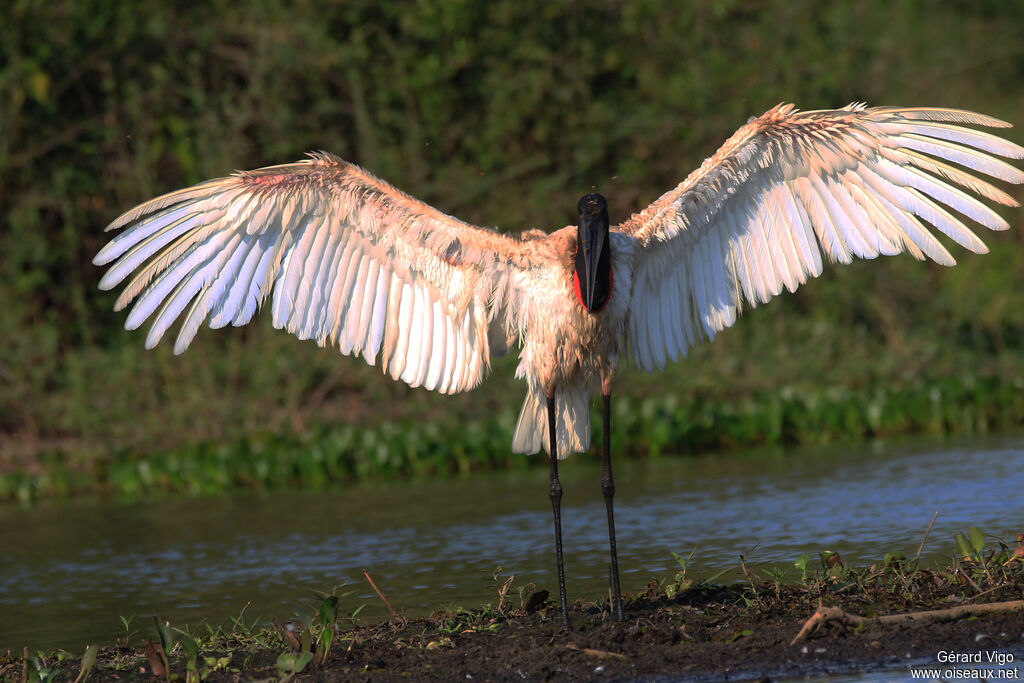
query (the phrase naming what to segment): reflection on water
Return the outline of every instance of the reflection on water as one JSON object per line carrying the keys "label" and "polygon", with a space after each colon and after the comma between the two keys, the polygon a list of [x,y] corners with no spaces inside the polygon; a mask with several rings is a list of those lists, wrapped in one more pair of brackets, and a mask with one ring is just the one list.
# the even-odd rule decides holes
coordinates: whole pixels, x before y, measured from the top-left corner
{"label": "reflection on water", "polygon": [[[365,602],[364,617],[384,616],[386,609],[361,576],[365,568],[394,606],[412,616],[454,603],[471,607],[496,600],[494,568],[516,576],[516,587],[531,583],[555,593],[554,558],[546,469],[481,475],[461,479],[369,485],[318,493],[281,493],[166,500],[127,504],[95,500],[49,501],[31,508],[0,505],[0,651],[58,647],[80,649],[85,642],[110,642],[122,629],[118,616],[139,614],[138,631],[148,634],[153,609],[176,624],[223,621],[251,602],[246,617],[289,617],[294,603],[312,604],[311,592],[347,583],[357,592],[345,608],[352,610]],[[1019,473],[1024,471],[1024,438],[945,445],[874,445],[855,448],[819,447],[616,463],[616,517],[623,591],[633,591],[674,571],[672,553],[699,549],[688,567],[699,576],[734,567],[743,553],[751,566],[786,566],[802,553],[833,549],[854,563],[867,563],[894,549],[913,555],[935,510],[940,512],[924,555],[935,557],[952,552],[951,534],[972,524],[1007,540],[1024,527]],[[563,518],[569,596],[597,597],[607,590],[607,533],[596,458],[577,457],[563,463]]]}

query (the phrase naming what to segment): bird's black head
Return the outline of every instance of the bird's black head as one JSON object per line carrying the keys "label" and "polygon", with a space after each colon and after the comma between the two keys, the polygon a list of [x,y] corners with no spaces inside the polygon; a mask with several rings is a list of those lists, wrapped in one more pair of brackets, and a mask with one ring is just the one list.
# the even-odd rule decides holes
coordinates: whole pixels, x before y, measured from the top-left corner
{"label": "bird's black head", "polygon": [[606,304],[611,292],[612,283],[609,238],[609,217],[606,199],[601,194],[592,193],[581,197],[578,206],[578,233],[574,280],[576,294],[580,302],[588,311],[597,312]]}

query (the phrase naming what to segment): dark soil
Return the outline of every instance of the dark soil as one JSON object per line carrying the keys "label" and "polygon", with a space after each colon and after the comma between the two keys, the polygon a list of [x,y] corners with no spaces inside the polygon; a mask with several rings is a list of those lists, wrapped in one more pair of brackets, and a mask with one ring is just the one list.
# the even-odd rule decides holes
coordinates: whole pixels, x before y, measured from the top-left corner
{"label": "dark soil", "polygon": [[[737,584],[729,586],[685,585],[666,594],[664,585],[652,585],[644,595],[628,597],[624,622],[614,622],[605,606],[580,600],[571,607],[572,630],[566,631],[551,600],[531,615],[521,607],[440,613],[413,621],[400,616],[374,625],[358,624],[338,629],[326,666],[307,665],[294,681],[414,681],[744,680],[886,669],[908,677],[910,665],[950,668],[936,659],[939,651],[1013,654],[1018,661],[1024,654],[1024,612],[888,625],[874,619],[857,628],[829,622],[801,643],[790,644],[820,604],[840,607],[849,613],[869,617],[1020,600],[1024,592],[1019,559],[1001,565],[975,566],[975,579],[957,567],[953,572],[870,570],[822,576],[799,585]],[[277,658],[288,651],[283,627],[222,636],[201,648],[209,663],[220,657],[222,663],[206,673],[206,680],[227,681],[281,679]],[[91,680],[152,679],[143,646],[102,649]],[[0,658],[0,679],[21,680],[23,662],[18,658]],[[170,656],[172,677],[186,677],[183,654],[179,646]],[[78,672],[79,660],[72,658],[61,665],[71,681]],[[979,583],[987,574],[994,585]],[[978,667],[1001,668],[985,662]]]}
{"label": "dark soil", "polygon": [[642,599],[629,603],[625,622],[616,623],[600,608],[577,605],[572,612],[573,630],[564,632],[556,609],[536,615],[497,621],[493,632],[482,632],[469,625],[462,632],[443,633],[445,618],[387,623],[353,634],[354,639],[332,658],[329,670],[309,676],[308,680],[403,680],[544,681],[595,680],[727,680],[768,678],[846,671],[902,668],[905,673],[911,663],[942,667],[935,661],[938,650],[972,652],[979,649],[1012,652],[1024,651],[1024,616],[1018,613],[940,623],[891,626],[872,624],[856,630],[830,625],[803,643],[790,644],[813,610],[794,611],[783,605],[763,611],[748,608],[734,589],[716,589],[696,592],[676,601]]}

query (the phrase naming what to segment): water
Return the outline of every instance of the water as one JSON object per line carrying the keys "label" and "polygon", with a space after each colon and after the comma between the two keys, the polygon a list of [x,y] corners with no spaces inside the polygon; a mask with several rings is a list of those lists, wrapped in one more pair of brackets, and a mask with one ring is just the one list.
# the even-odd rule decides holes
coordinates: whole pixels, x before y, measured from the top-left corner
{"label": "water", "polygon": [[[1020,652],[1014,660],[1004,664],[988,663],[969,665],[937,663],[933,657],[909,661],[902,667],[870,672],[854,672],[842,674],[819,674],[800,677],[779,679],[779,683],[888,683],[892,682],[909,683],[916,681],[939,683],[955,680],[1021,680],[1024,676],[1024,667],[1016,661],[1020,656]],[[1009,652],[1004,650],[1003,655],[1008,656]]]}
{"label": "water", "polygon": [[[498,600],[493,570],[516,577],[514,587],[532,584],[557,594],[546,469],[525,472],[488,474],[458,479],[360,486],[329,492],[178,498],[128,504],[101,500],[48,501],[31,507],[0,505],[0,651],[62,647],[78,651],[88,642],[110,643],[124,631],[118,616],[138,615],[131,630],[149,635],[153,609],[174,624],[222,623],[248,606],[245,618],[289,618],[293,604],[313,605],[312,592],[347,583],[355,592],[342,611],[365,604],[364,617],[384,616],[388,612],[362,576],[366,569],[394,606],[413,616],[455,604],[473,607]],[[1024,511],[1019,504],[1024,438],[945,444],[870,445],[853,448],[820,447],[617,463],[616,516],[623,590],[632,591],[676,571],[672,551],[685,555],[698,548],[688,568],[700,577],[737,567],[740,554],[748,555],[748,567],[790,567],[803,552],[838,550],[848,563],[867,564],[896,549],[912,557],[935,510],[940,511],[923,556],[934,559],[952,553],[952,534],[973,525],[1011,542],[1015,532],[1024,530]],[[592,456],[563,462],[563,522],[569,597],[597,597],[607,590],[607,533],[597,465]]]}

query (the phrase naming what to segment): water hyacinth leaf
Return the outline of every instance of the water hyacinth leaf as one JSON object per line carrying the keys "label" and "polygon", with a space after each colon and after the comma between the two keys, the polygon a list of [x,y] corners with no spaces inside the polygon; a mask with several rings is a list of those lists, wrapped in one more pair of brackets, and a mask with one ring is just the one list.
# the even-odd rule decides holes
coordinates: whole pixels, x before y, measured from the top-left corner
{"label": "water hyacinth leaf", "polygon": [[883,558],[883,562],[884,566],[889,566],[893,564],[897,564],[901,562],[905,559],[905,554],[899,551],[892,551],[885,554]]}
{"label": "water hyacinth leaf", "polygon": [[810,557],[808,553],[802,553],[794,562],[794,566],[801,571],[801,580],[805,582],[807,577],[807,567]]}
{"label": "water hyacinth leaf", "polygon": [[[170,491],[216,492],[234,489],[269,489],[329,485],[381,476],[375,450],[362,447],[364,434],[382,449],[397,454],[390,471],[405,476],[448,474],[464,469],[526,469],[540,462],[514,455],[496,456],[510,436],[515,416],[507,414],[485,424],[442,425],[437,433],[415,430],[414,424],[390,424],[389,428],[315,427],[304,437],[291,434],[249,436],[227,444],[204,443],[146,456],[147,468],[139,468],[138,454],[128,450],[110,455],[112,462],[82,475],[81,493],[112,489],[119,494],[133,499],[150,494],[153,486]],[[614,418],[630,438],[613,433],[613,451],[643,450],[642,440],[659,422],[671,429],[670,443],[696,451],[768,443],[766,428],[778,418],[786,425],[782,438],[800,442],[918,431],[940,433],[1010,430],[1024,418],[1021,380],[1009,376],[997,379],[957,378],[942,381],[942,391],[932,392],[936,379],[917,381],[887,395],[886,430],[871,432],[864,423],[848,424],[842,420],[847,408],[871,399],[875,391],[805,389],[755,394],[739,400],[706,394],[671,396],[674,413],[657,412],[648,423],[637,414],[624,412],[627,403],[613,403]],[[59,495],[59,472],[42,476],[0,472],[0,500],[31,499]],[[326,456],[319,473],[300,466],[312,442]],[[423,445],[416,457],[403,452],[401,445],[408,430]],[[42,460],[43,468],[62,466]]]}
{"label": "water hyacinth leaf", "polygon": [[972,554],[972,549],[967,539],[962,532],[956,532],[954,538],[958,553],[962,557],[966,559],[970,558]]}
{"label": "water hyacinth leaf", "polygon": [[971,526],[968,531],[968,537],[970,541],[972,549],[977,553],[979,553],[984,549],[985,543],[985,534],[976,527]]}
{"label": "water hyacinth leaf", "polygon": [[837,566],[841,569],[845,567],[840,555],[834,551],[822,551],[820,555],[823,567],[827,569],[832,569]]}

